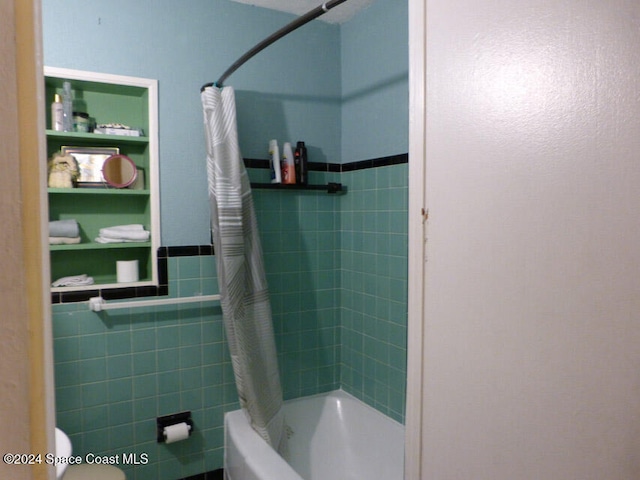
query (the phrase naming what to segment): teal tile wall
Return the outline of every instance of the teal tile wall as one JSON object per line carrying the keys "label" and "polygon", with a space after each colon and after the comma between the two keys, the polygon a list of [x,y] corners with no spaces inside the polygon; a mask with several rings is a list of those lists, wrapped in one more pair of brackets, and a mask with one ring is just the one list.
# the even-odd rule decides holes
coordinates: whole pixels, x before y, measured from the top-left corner
{"label": "teal tile wall", "polygon": [[[349,191],[344,195],[329,195],[316,192],[253,190],[269,285],[284,395],[286,399],[343,388],[393,418],[403,422],[406,367],[407,207],[407,164],[340,173],[310,172],[311,183],[342,182]],[[128,479],[173,480],[222,467],[224,412],[238,408],[234,380],[225,342],[220,308],[213,303],[90,312],[85,303],[56,305],[53,314],[57,416],[58,425],[71,436],[76,454],[148,454],[148,465],[123,466]],[[214,256],[174,257],[168,258],[169,292],[176,297],[218,292]],[[190,409],[198,430],[188,441],[170,445],[156,444],[155,417]],[[265,181],[265,170],[249,171],[254,181]]]}
{"label": "teal tile wall", "polygon": [[[407,163],[340,173],[310,172],[310,183],[340,182],[347,186],[348,194],[340,196],[296,191],[255,190],[254,195],[274,313],[274,321],[285,398],[293,398],[341,387],[392,418],[404,422],[406,377],[408,169]],[[250,170],[251,181],[266,182],[268,176],[265,170]]]}
{"label": "teal tile wall", "polygon": [[[214,303],[113,310],[97,313],[88,310],[86,303],[55,305],[53,315],[57,425],[70,435],[76,455],[118,455],[135,453],[148,455],[147,465],[120,465],[129,479],[173,480],[221,467],[223,451],[223,412],[238,408],[233,375],[225,344],[220,307]],[[217,292],[214,258],[208,257],[169,257],[170,292],[175,296],[187,296]],[[188,441],[169,445],[156,443],[156,417],[190,409],[197,429]]]}
{"label": "teal tile wall", "polygon": [[403,422],[405,410],[407,307],[407,248],[408,164],[403,164],[342,173],[342,182],[348,185],[349,194],[341,198],[341,235],[340,256],[341,292],[341,384],[344,389],[396,420]]}
{"label": "teal tile wall", "polygon": [[[339,215],[340,199],[336,196],[316,192],[265,190],[255,189],[253,195],[261,238],[269,287],[284,398],[288,399],[340,388],[340,332]],[[339,180],[339,174],[309,172],[310,183],[322,183]],[[251,169],[250,176],[253,181],[266,181],[264,169]]]}

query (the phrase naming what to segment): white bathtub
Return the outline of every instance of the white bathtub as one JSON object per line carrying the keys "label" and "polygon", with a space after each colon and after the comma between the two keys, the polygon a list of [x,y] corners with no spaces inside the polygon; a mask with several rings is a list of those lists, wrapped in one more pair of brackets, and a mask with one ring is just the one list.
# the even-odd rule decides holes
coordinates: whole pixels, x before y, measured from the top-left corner
{"label": "white bathtub", "polygon": [[250,427],[242,409],[225,414],[225,446],[224,465],[225,475],[228,480],[365,480],[375,479],[403,480],[404,426],[389,418],[343,391],[337,390],[329,393],[311,396],[284,402],[285,418],[292,431],[289,440],[289,464],[284,460]]}

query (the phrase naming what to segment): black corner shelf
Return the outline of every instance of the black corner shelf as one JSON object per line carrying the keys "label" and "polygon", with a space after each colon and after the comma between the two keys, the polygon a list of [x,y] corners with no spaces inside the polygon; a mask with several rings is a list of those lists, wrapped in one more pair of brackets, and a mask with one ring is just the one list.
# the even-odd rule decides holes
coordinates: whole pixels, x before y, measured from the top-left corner
{"label": "black corner shelf", "polygon": [[289,190],[303,190],[301,191],[309,190],[324,191],[330,194],[341,193],[346,193],[346,186],[344,186],[340,183],[330,182],[323,185],[299,185],[283,184],[261,183],[251,183],[251,187],[257,189]]}

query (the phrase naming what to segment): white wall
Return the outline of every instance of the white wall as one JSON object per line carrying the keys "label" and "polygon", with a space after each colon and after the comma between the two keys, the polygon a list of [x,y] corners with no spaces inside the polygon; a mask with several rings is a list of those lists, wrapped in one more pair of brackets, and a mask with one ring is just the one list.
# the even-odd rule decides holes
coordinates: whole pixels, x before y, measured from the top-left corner
{"label": "white wall", "polygon": [[427,127],[426,194],[428,211],[424,370],[423,479],[499,480],[640,479],[640,47],[640,3],[631,1],[563,0],[427,0]]}

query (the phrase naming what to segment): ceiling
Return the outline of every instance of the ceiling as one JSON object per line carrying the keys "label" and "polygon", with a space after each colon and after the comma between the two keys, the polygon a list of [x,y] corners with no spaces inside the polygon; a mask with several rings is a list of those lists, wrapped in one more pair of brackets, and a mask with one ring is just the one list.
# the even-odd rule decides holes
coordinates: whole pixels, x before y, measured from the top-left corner
{"label": "ceiling", "polygon": [[[323,3],[323,0],[232,0],[234,1],[294,14],[298,16],[304,14]],[[320,17],[319,20],[331,23],[343,23],[352,18],[358,11],[372,3],[373,0],[347,0],[347,1],[333,8],[327,13]]]}

